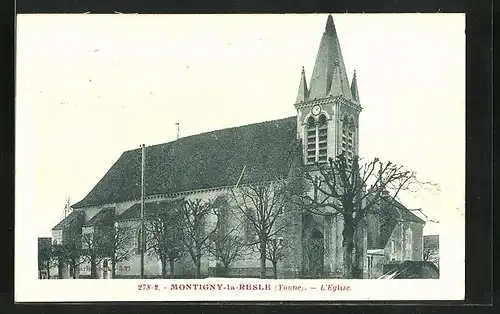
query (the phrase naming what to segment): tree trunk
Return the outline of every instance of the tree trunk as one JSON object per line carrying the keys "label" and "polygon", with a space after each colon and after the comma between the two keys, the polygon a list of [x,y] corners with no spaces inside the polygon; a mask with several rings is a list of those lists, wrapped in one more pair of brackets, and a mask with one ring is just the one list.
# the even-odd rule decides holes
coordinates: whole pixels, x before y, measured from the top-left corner
{"label": "tree trunk", "polygon": [[112,271],[112,279],[115,279],[116,275],[116,259],[114,258],[111,259]]}
{"label": "tree trunk", "polygon": [[201,278],[201,256],[198,254],[196,257],[196,263],[195,261],[196,267],[196,277],[197,279]]}
{"label": "tree trunk", "polygon": [[166,258],[161,258],[161,266],[162,278],[167,278],[167,270],[166,266],[167,268]]}
{"label": "tree trunk", "polygon": [[344,276],[345,279],[353,279],[353,262],[352,258],[354,246],[354,222],[352,218],[352,214],[345,214],[344,217],[344,226],[342,234],[343,238],[343,244],[344,252],[343,256]]}
{"label": "tree trunk", "polygon": [[58,279],[63,279],[63,263],[61,258],[59,258],[58,261]]}
{"label": "tree trunk", "polygon": [[47,279],[50,279],[50,261],[51,260],[47,261],[46,265],[47,275]]}
{"label": "tree trunk", "polygon": [[276,279],[277,279],[277,261],[272,263],[273,265],[273,278]]}
{"label": "tree trunk", "polygon": [[223,273],[223,277],[229,277],[229,264],[225,265],[227,264],[223,264],[223,269],[222,267]]}
{"label": "tree trunk", "polygon": [[263,241],[261,241],[260,246],[260,278],[265,279],[266,277],[266,243]]}
{"label": "tree trunk", "polygon": [[77,279],[77,268],[76,263],[74,260],[72,263],[73,275],[73,279]]}
{"label": "tree trunk", "polygon": [[363,253],[357,246],[355,250],[355,255],[353,269],[353,278],[358,279],[363,279],[363,269],[361,268],[362,264]]}
{"label": "tree trunk", "polygon": [[96,258],[92,257],[90,262],[91,266],[91,278],[93,279],[97,279],[97,262],[96,264],[95,259]]}
{"label": "tree trunk", "polygon": [[170,274],[170,278],[174,278],[174,262],[173,260],[169,260]]}

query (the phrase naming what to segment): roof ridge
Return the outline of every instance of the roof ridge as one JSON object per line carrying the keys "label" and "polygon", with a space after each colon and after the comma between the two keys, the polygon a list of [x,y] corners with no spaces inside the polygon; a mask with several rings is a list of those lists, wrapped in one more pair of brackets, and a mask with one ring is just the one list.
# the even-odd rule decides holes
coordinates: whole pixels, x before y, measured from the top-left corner
{"label": "roof ridge", "polygon": [[[149,195],[158,194],[168,194],[223,186],[234,179],[235,183],[245,162],[251,165],[247,180],[269,180],[271,176],[279,176],[290,170],[288,165],[294,155],[290,150],[291,144],[296,142],[296,115],[271,120],[263,121],[209,131],[185,137],[175,141],[154,145],[147,154],[148,161],[147,170],[155,174],[146,178],[146,183]],[[122,201],[138,197],[140,186],[140,147],[133,150],[124,151],[119,158],[88,194],[80,202],[73,204],[74,208],[98,204]],[[277,165],[277,159],[282,161]],[[177,158],[185,155],[186,158]]]}
{"label": "roof ridge", "polygon": [[[296,114],[292,116],[284,117],[285,118],[280,118],[272,120],[268,120],[259,122],[250,123],[242,125],[225,128],[222,128],[195,134],[190,135],[185,137],[180,137],[179,139],[166,142],[162,143],[155,144],[145,147],[155,147],[174,143],[183,140],[195,137],[223,131],[230,130],[234,130],[246,127],[255,126],[263,124],[266,124],[274,122],[281,121],[293,118],[296,118]],[[124,151],[125,152],[123,153],[136,151],[142,149],[140,148],[134,148],[136,149],[132,149]]]}

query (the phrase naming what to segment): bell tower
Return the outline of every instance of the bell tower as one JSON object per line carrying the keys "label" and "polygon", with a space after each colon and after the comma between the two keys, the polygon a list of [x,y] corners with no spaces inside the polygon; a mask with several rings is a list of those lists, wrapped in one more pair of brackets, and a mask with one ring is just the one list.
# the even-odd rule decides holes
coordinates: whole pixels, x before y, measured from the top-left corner
{"label": "bell tower", "polygon": [[359,115],[362,109],[360,103],[356,75],[355,71],[350,85],[344,63],[337,33],[332,16],[329,15],[319,47],[308,89],[304,68],[302,68],[298,94],[295,105],[297,112],[297,136],[302,142],[304,159],[305,164],[326,163],[330,157],[334,158],[340,154],[344,153],[348,161],[358,154],[359,148]]}

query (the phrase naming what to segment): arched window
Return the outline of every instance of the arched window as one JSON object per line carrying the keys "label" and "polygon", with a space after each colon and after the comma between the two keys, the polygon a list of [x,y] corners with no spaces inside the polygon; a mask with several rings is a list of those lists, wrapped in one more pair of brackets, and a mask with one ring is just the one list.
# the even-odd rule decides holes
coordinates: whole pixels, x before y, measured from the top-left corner
{"label": "arched window", "polygon": [[322,163],[327,161],[327,121],[325,115],[323,115],[323,114],[319,116],[318,123],[318,163]]}
{"label": "arched window", "polygon": [[313,163],[316,161],[316,124],[315,119],[311,116],[310,116],[307,121],[306,134],[307,138],[306,143],[307,147],[307,151],[306,155],[307,161],[308,164]]}

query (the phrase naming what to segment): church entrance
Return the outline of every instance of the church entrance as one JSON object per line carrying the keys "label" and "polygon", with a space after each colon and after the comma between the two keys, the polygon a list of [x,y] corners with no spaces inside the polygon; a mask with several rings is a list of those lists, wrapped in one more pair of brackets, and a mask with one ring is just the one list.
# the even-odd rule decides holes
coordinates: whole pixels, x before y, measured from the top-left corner
{"label": "church entrance", "polygon": [[313,277],[318,278],[323,277],[324,255],[324,239],[323,235],[319,230],[315,229],[311,234],[309,254],[309,260],[310,272]]}

